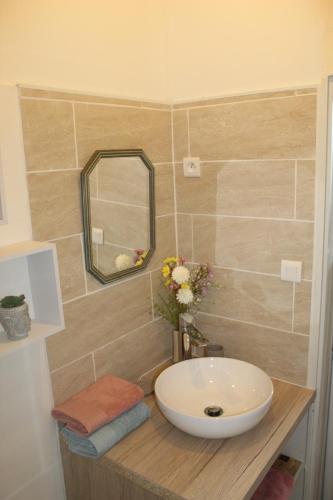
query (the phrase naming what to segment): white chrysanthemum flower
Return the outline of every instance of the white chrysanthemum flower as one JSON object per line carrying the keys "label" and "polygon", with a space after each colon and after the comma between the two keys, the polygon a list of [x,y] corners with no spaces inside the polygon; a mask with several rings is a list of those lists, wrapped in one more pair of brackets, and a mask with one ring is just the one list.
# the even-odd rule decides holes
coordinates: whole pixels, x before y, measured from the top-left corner
{"label": "white chrysanthemum flower", "polygon": [[181,284],[187,282],[189,279],[190,275],[189,271],[186,267],[182,266],[176,266],[172,272],[172,277],[175,282],[179,284]]}
{"label": "white chrysanthemum flower", "polygon": [[179,302],[179,303],[187,305],[188,304],[192,303],[194,298],[193,294],[191,290],[187,288],[182,288],[180,289],[179,289],[176,295],[176,297]]}
{"label": "white chrysanthemum flower", "polygon": [[126,254],[120,254],[116,257],[115,261],[115,265],[118,270],[123,270],[128,268],[131,267],[132,263],[132,259]]}

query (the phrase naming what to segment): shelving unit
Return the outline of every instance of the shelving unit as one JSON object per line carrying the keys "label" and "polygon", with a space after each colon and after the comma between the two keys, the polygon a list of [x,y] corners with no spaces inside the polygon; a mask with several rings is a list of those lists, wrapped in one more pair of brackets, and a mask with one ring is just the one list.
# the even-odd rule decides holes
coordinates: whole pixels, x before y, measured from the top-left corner
{"label": "shelving unit", "polygon": [[17,244],[0,247],[0,297],[7,295],[17,295],[24,294],[29,305],[29,310],[32,320],[32,326],[28,337],[18,341],[9,341],[0,326],[0,356],[8,354],[33,342],[51,335],[64,329],[64,322],[56,250],[55,244],[31,241],[27,241]]}

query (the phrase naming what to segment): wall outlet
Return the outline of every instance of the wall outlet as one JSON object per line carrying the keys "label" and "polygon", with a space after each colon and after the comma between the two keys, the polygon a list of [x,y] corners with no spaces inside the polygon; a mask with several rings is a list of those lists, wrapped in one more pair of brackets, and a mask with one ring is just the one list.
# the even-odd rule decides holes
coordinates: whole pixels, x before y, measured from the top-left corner
{"label": "wall outlet", "polygon": [[92,243],[98,244],[99,245],[103,245],[104,241],[104,232],[102,228],[98,228],[94,227],[92,229]]}
{"label": "wall outlet", "polygon": [[200,158],[186,157],[188,158],[183,158],[183,164],[184,176],[187,177],[201,177]]}
{"label": "wall outlet", "polygon": [[301,282],[302,268],[302,262],[300,261],[282,260],[281,263],[281,280],[297,283]]}

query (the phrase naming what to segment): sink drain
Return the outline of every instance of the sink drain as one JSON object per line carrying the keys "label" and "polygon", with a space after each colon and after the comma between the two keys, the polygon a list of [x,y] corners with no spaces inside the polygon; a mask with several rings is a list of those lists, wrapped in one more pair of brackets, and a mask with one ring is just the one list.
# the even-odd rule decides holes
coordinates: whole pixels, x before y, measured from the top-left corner
{"label": "sink drain", "polygon": [[204,412],[207,416],[212,417],[217,417],[222,415],[223,414],[223,410],[221,407],[217,406],[209,406],[204,409]]}

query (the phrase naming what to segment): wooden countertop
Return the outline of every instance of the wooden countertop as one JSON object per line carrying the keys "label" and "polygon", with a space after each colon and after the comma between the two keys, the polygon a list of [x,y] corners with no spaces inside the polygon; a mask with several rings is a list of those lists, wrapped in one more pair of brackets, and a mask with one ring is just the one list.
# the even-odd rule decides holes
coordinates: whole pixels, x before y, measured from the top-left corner
{"label": "wooden countertop", "polygon": [[152,418],[106,453],[98,462],[102,467],[111,467],[114,471],[154,494],[164,498],[202,500],[242,500],[250,498],[276,458],[284,444],[304,414],[314,397],[314,391],[273,379],[275,391],[271,408],[260,424],[245,434],[228,439],[210,440],[193,437],[178,430],[167,421],[158,409],[153,396],[147,396],[146,401],[152,410]]}

